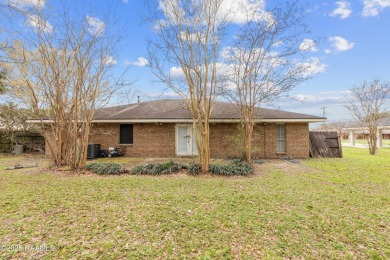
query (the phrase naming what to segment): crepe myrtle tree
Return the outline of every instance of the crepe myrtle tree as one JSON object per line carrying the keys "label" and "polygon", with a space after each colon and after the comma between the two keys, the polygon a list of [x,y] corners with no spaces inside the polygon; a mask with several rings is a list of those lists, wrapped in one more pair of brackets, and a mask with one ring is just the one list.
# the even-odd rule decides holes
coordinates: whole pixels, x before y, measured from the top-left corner
{"label": "crepe myrtle tree", "polygon": [[350,96],[348,104],[346,108],[351,112],[352,116],[356,119],[363,131],[366,129],[368,130],[368,138],[367,140],[370,154],[375,155],[378,150],[377,145],[379,120],[388,117],[389,115],[387,107],[390,90],[390,82],[379,79],[375,79],[371,81],[365,81],[355,86],[350,89]]}
{"label": "crepe myrtle tree", "polygon": [[14,66],[7,76],[7,84],[9,88],[9,95],[32,111],[31,117],[36,119],[46,140],[53,164],[57,166],[68,166],[72,171],[85,167],[88,142],[92,120],[96,109],[106,104],[115,91],[117,87],[123,85],[120,77],[113,77],[110,72],[112,67],[116,62],[114,57],[118,49],[121,36],[111,30],[115,12],[111,4],[99,18],[92,15],[92,2],[71,2],[63,1],[54,8],[30,5],[28,9],[24,8],[20,11],[15,11],[12,7],[9,11],[25,20],[30,29],[19,32],[8,33],[8,46],[3,47],[7,62]]}
{"label": "crepe myrtle tree", "polygon": [[227,1],[221,0],[161,0],[157,7],[154,2],[148,6],[151,16],[147,17],[154,27],[155,38],[149,42],[149,65],[155,76],[184,99],[187,103],[193,119],[194,134],[202,173],[207,173],[209,169],[210,157],[210,131],[209,124],[213,101],[216,97],[216,92],[218,81],[217,72],[218,60],[229,12],[221,7]]}
{"label": "crepe myrtle tree", "polygon": [[289,91],[312,76],[311,62],[317,63],[317,59],[305,60],[306,54],[315,48],[315,41],[303,38],[308,32],[304,17],[304,10],[298,6],[298,2],[282,4],[266,12],[258,13],[259,8],[247,10],[246,14],[248,22],[243,25],[235,36],[235,40],[232,45],[223,49],[222,54],[226,68],[224,84],[219,92],[235,104],[240,114],[243,137],[243,157],[247,162],[251,161],[253,149],[252,141],[255,122],[255,109],[266,103],[271,103],[283,96],[287,95]]}
{"label": "crepe myrtle tree", "polygon": [[4,93],[6,91],[6,87],[5,83],[6,79],[6,74],[4,70],[0,70],[0,94]]}

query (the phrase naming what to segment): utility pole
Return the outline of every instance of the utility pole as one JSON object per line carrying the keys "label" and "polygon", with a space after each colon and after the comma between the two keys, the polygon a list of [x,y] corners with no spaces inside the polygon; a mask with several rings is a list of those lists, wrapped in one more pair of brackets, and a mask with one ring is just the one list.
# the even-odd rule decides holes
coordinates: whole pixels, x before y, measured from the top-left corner
{"label": "utility pole", "polygon": [[[319,108],[323,110],[323,116],[321,117],[325,117],[326,113],[325,109],[326,109],[325,105],[324,107]],[[323,125],[325,125],[325,121],[324,120]]]}

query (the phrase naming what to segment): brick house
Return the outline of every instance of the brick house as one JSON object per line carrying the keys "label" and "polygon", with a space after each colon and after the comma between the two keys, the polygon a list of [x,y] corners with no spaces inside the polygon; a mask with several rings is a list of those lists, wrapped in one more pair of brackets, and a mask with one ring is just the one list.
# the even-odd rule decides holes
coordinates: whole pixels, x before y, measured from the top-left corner
{"label": "brick house", "polygon": [[[197,153],[193,135],[191,114],[185,100],[158,100],[100,109],[96,113],[92,125],[89,142],[100,144],[102,150],[117,146],[124,147],[125,156],[142,157],[162,157],[191,156]],[[298,158],[309,158],[309,123],[326,121],[325,118],[271,109],[259,108],[255,111],[256,119],[256,125],[254,130],[253,145],[258,148],[253,154],[254,157],[265,158],[275,158],[287,156]],[[211,158],[235,157],[241,154],[234,146],[233,136],[237,136],[240,117],[234,105],[230,103],[214,101],[210,122],[210,140]]]}

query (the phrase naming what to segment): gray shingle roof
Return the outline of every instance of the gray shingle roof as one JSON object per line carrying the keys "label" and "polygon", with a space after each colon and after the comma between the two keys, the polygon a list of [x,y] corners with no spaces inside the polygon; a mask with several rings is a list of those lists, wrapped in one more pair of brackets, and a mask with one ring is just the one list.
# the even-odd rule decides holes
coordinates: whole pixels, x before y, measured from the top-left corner
{"label": "gray shingle roof", "polygon": [[[127,105],[103,108],[95,112],[94,120],[102,120],[106,121],[115,120],[154,120],[158,121],[159,119],[168,120],[170,119],[175,120],[187,120],[192,118],[187,104],[185,100],[175,99],[167,99],[165,100],[161,100],[136,103]],[[258,119],[296,119],[304,121],[307,120],[320,120],[324,118],[314,116],[278,110],[262,108],[256,108],[255,113],[255,117]],[[240,117],[235,105],[231,103],[218,101],[214,101],[211,115],[211,119],[218,120],[238,120]]]}

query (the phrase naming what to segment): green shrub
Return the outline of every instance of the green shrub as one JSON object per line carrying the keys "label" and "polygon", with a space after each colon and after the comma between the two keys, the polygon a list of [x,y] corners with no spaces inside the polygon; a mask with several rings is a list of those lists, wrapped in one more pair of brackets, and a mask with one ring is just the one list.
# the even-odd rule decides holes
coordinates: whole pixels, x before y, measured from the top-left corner
{"label": "green shrub", "polygon": [[200,165],[201,164],[192,162],[188,164],[186,168],[187,168],[188,173],[192,175],[198,175],[200,172]]}
{"label": "green shrub", "polygon": [[143,174],[143,168],[144,170],[143,166],[136,166],[132,168],[130,172],[130,173],[135,175],[139,175]]}
{"label": "green shrub", "polygon": [[241,164],[245,163],[243,159],[244,158],[235,158],[231,160],[231,164],[236,165],[241,165]]}
{"label": "green shrub", "polygon": [[253,173],[253,167],[250,165],[246,163],[241,159],[235,159],[228,165],[220,165],[210,164],[210,168],[209,168],[211,176],[212,175],[217,175],[234,176],[236,175],[245,176],[250,174]]}
{"label": "green shrub", "polygon": [[131,174],[138,175],[161,175],[173,173],[177,173],[178,172],[184,168],[183,165],[178,164],[172,161],[162,164],[148,164],[141,166],[135,166],[130,172]]}
{"label": "green shrub", "polygon": [[95,173],[97,174],[106,175],[121,174],[124,172],[120,164],[114,163],[92,163],[85,166],[85,169]]}
{"label": "green shrub", "polygon": [[[183,169],[187,170],[188,174],[193,175],[198,175],[200,172],[200,166],[197,162],[192,162],[187,165],[178,164],[172,161],[161,164],[148,164],[141,166],[136,166],[131,169],[130,173],[136,175],[160,175],[176,173]],[[228,165],[217,165],[211,164],[209,169],[211,175],[222,175],[229,176],[240,175],[244,176],[252,173],[254,169],[250,165],[245,163],[242,159],[236,159],[231,161],[233,162]]]}

